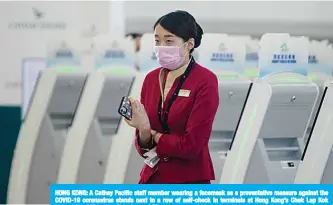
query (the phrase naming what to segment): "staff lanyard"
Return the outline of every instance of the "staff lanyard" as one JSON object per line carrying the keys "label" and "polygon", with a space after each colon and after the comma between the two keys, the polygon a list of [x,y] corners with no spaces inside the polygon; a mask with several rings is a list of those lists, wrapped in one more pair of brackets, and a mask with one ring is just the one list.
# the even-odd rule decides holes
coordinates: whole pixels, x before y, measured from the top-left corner
{"label": "staff lanyard", "polygon": [[168,125],[168,117],[169,111],[173,103],[176,99],[182,86],[189,75],[192,69],[195,62],[192,56],[190,62],[185,71],[181,76],[178,84],[177,87],[167,105],[163,118],[162,117],[162,105],[163,97],[161,93],[161,95],[158,106],[158,117],[161,124],[163,128],[164,133],[167,134],[170,132]]}

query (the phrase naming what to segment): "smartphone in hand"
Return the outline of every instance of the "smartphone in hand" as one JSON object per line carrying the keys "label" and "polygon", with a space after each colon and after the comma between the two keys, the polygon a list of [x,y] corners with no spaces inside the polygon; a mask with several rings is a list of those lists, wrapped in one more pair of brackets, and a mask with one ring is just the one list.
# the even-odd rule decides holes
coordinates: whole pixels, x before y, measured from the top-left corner
{"label": "smartphone in hand", "polygon": [[121,99],[120,107],[119,105],[118,112],[119,114],[128,120],[131,120],[132,118],[132,112],[131,101],[130,103],[129,97],[125,96]]}

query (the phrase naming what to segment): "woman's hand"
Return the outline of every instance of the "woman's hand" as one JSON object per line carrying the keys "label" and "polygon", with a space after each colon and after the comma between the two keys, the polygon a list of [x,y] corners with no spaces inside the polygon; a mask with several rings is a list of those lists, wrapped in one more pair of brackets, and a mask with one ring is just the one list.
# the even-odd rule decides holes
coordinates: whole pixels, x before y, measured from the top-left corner
{"label": "woman's hand", "polygon": [[134,100],[134,99],[130,97],[129,99],[130,99],[132,110],[132,119],[130,120],[125,119],[125,120],[129,126],[133,127],[141,131],[144,131],[149,130],[150,132],[150,124],[149,119],[144,107],[138,100]]}
{"label": "woman's hand", "polygon": [[152,130],[151,129],[151,134],[153,138],[153,139],[155,142],[157,144],[159,140],[162,135],[163,134],[156,132],[158,131]]}

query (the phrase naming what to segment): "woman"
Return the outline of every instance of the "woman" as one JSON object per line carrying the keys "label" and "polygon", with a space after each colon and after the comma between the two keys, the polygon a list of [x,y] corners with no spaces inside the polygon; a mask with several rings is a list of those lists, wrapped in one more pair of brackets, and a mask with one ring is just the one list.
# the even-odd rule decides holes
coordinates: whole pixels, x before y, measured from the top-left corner
{"label": "woman", "polygon": [[133,40],[135,40],[135,51],[138,52],[140,51],[141,41],[140,42],[142,35],[143,34],[135,33],[130,33],[125,36],[128,37],[130,36],[132,39]]}
{"label": "woman", "polygon": [[202,29],[196,22],[193,16],[184,11],[176,11],[165,15],[158,19],[154,26],[155,42],[155,52],[161,67],[154,70],[147,75],[144,81],[141,93],[141,101],[131,99],[132,107],[132,120],[126,122],[131,126],[137,129],[136,136],[136,148],[141,156],[153,149],[150,153],[156,152],[159,159],[158,163],[153,166],[144,165],[140,175],[140,183],[156,184],[177,183],[209,184],[211,180],[215,179],[213,167],[208,148],[208,143],[211,133],[213,121],[219,105],[218,86],[217,77],[210,71],[195,62],[191,55],[194,49],[199,47],[203,33]]}
{"label": "woman", "polygon": [[[125,36],[128,37],[130,36],[133,39],[131,40],[135,40],[135,52],[138,53],[140,50],[141,44],[141,40],[142,34],[136,33],[130,33]],[[137,57],[139,57],[137,54],[136,58],[136,64],[135,66],[138,71],[140,70],[139,67],[139,58]]]}

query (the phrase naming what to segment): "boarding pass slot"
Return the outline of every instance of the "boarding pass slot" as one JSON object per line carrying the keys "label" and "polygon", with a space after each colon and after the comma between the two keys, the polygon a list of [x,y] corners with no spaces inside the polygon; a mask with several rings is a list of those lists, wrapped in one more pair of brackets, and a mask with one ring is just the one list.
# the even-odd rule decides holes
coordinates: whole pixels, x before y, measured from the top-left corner
{"label": "boarding pass slot", "polygon": [[73,114],[67,113],[69,114],[61,113],[53,113],[51,114],[50,115],[51,120],[54,130],[57,131],[62,130],[66,130],[71,126],[73,118]]}
{"label": "boarding pass slot", "polygon": [[115,118],[99,118],[98,120],[101,131],[103,136],[106,136],[104,137],[115,135],[117,133],[120,121],[121,118],[119,117]]}
{"label": "boarding pass slot", "polygon": [[271,161],[281,161],[296,160],[300,160],[301,155],[301,151],[297,138],[266,138],[268,139],[263,139],[263,140],[268,157]]}
{"label": "boarding pass slot", "polygon": [[213,131],[210,138],[209,145],[210,151],[214,152],[223,153],[227,153],[227,151],[228,151],[232,141],[234,132],[232,131]]}

